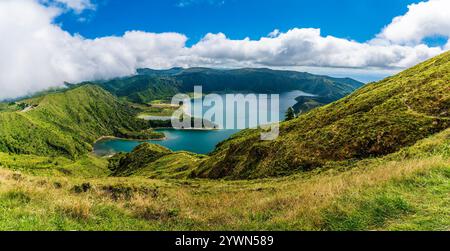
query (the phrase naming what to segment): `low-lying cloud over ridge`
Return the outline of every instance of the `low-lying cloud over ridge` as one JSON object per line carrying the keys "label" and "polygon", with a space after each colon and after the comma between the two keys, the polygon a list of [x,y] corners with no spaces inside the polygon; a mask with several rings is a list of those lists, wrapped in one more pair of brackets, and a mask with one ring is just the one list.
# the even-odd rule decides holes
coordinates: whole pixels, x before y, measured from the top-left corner
{"label": "low-lying cloud over ridge", "polygon": [[[94,39],[86,39],[78,35],[72,35],[54,23],[55,18],[68,8],[79,13],[96,7],[88,0],[0,0],[0,33],[3,37],[0,41],[0,99],[19,97],[50,87],[60,86],[65,82],[77,82],[87,80],[104,79],[134,74],[137,68],[168,68],[176,66],[189,67],[193,66],[260,67],[317,67],[344,68],[364,70],[396,70],[408,67],[450,49],[450,42],[445,47],[429,47],[422,42],[424,38],[436,35],[450,37],[450,15],[444,15],[445,10],[450,9],[450,0],[432,0],[410,6],[407,14],[396,18],[377,35],[373,40],[363,43],[331,36],[322,36],[319,29],[303,29],[295,28],[285,32],[276,31],[258,40],[231,40],[224,34],[208,34],[200,41],[191,47],[186,46],[187,36],[176,33],[151,33],[131,30],[120,37],[105,37]],[[435,17],[431,19],[426,16]]]}

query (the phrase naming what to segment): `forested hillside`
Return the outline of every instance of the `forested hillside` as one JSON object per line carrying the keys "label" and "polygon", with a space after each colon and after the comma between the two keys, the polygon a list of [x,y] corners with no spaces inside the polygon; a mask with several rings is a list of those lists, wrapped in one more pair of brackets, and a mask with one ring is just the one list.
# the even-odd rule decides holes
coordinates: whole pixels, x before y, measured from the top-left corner
{"label": "forested hillside", "polygon": [[23,110],[6,111],[0,112],[0,151],[5,152],[23,154],[54,155],[63,155],[71,157],[76,157],[87,153],[92,150],[91,144],[97,139],[102,136],[114,135],[143,130],[147,127],[146,123],[135,118],[136,111],[103,89],[92,85],[83,85],[83,86],[65,91],[21,101]]}

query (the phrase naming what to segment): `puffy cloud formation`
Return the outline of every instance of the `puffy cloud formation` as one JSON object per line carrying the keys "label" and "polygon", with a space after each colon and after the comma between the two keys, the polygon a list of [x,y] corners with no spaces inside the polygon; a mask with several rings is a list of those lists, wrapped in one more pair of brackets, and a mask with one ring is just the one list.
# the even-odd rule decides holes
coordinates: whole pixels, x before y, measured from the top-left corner
{"label": "puffy cloud formation", "polygon": [[226,65],[243,63],[249,65],[272,66],[307,66],[353,68],[366,68],[370,67],[383,68],[404,68],[443,52],[439,47],[431,48],[423,44],[414,46],[384,45],[361,43],[329,36],[325,37],[321,36],[319,29],[292,29],[285,33],[279,33],[275,36],[264,37],[256,41],[248,39],[240,40],[230,40],[223,34],[208,34],[198,43],[190,49],[190,53],[201,59],[204,64]]}
{"label": "puffy cloud formation", "polygon": [[423,2],[408,6],[409,11],[405,15],[397,17],[378,35],[378,39],[387,40],[393,43],[402,44],[416,44],[421,42],[425,38],[433,36],[439,36],[450,37],[450,0],[430,0],[427,2]]}
{"label": "puffy cloud formation", "polygon": [[[332,69],[345,68],[349,71],[383,71],[408,67],[442,52],[450,47],[450,43],[443,47],[430,47],[419,42],[422,39],[412,39],[405,34],[405,38],[392,38],[387,31],[395,28],[398,23],[410,22],[414,25],[422,25],[421,21],[408,21],[410,16],[422,16],[415,14],[421,6],[429,6],[425,3],[411,6],[406,16],[396,18],[375,40],[363,43],[330,36],[322,36],[319,29],[293,29],[286,32],[275,31],[258,40],[231,40],[223,34],[208,34],[200,41],[191,47],[186,46],[187,36],[176,33],[150,33],[138,31],[130,31],[119,37],[112,36],[93,39],[86,39],[78,35],[72,35],[54,23],[55,18],[67,9],[79,12],[96,7],[90,1],[86,0],[39,0],[0,0],[0,33],[3,37],[0,41],[0,99],[19,97],[50,87],[60,86],[65,82],[78,82],[87,80],[106,79],[134,74],[137,68],[168,68],[176,66],[189,67],[195,66],[242,67],[246,66],[257,67],[291,68],[302,67],[318,67]],[[448,29],[435,28],[436,32],[418,35],[423,38],[431,34],[448,32]],[[440,20],[440,25],[448,25],[450,21]],[[431,0],[428,4],[441,2],[447,0]]]}
{"label": "puffy cloud formation", "polygon": [[0,0],[0,32],[2,36],[0,43],[0,99],[18,97],[51,87],[61,86],[64,82],[76,82],[88,80],[109,78],[133,74],[137,68],[147,66],[162,68],[174,66],[177,58],[185,49],[185,43],[187,39],[184,35],[169,33],[158,34],[138,32],[128,32],[122,37],[105,37],[93,40],[88,40],[78,36],[74,36],[66,32],[52,22],[56,16],[60,14],[61,10],[55,7],[47,7],[32,0]]}

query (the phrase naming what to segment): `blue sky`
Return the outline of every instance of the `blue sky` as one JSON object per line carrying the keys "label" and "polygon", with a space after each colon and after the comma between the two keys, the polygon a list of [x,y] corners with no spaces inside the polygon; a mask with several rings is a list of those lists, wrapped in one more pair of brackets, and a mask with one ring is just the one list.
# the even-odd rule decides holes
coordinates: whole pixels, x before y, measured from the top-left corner
{"label": "blue sky", "polygon": [[275,29],[286,31],[295,27],[321,28],[323,35],[329,35],[356,40],[362,42],[372,39],[374,35],[380,32],[383,27],[391,22],[394,17],[404,14],[409,4],[421,2],[417,0],[322,0],[318,1],[304,0],[145,0],[96,0],[97,9],[93,11],[87,11],[83,16],[87,18],[87,22],[80,22],[78,16],[71,12],[60,17],[57,21],[62,23],[63,28],[72,33],[78,33],[87,38],[93,38],[114,35],[119,36],[130,30],[138,30],[150,32],[177,32],[187,35],[189,39],[188,45],[195,43],[208,33],[224,32],[230,39],[242,39],[246,37],[257,39],[268,34]]}

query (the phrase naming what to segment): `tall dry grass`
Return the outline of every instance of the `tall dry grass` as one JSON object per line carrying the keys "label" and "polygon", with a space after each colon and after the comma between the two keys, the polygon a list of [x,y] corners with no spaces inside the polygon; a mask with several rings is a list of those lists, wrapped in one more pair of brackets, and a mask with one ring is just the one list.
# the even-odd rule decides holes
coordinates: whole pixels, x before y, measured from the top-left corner
{"label": "tall dry grass", "polygon": [[[101,205],[117,208],[126,217],[146,222],[150,225],[166,225],[175,229],[191,229],[195,230],[216,229],[237,230],[256,229],[261,230],[284,229],[319,229],[324,224],[323,210],[332,206],[345,195],[357,197],[372,187],[379,187],[389,182],[407,178],[416,174],[444,166],[450,166],[450,160],[437,157],[430,158],[384,162],[375,161],[362,163],[349,171],[341,172],[332,170],[307,177],[300,176],[256,181],[212,181],[196,180],[183,182],[175,181],[158,181],[129,178],[79,179],[27,176],[0,168],[0,200],[8,193],[19,192],[30,198],[22,210],[35,210],[44,215],[50,213],[64,216],[80,222],[87,222],[95,218],[95,208]],[[105,188],[118,187],[131,195],[120,197],[114,196]],[[86,182],[90,183],[88,191],[74,192],[74,187]]]}

